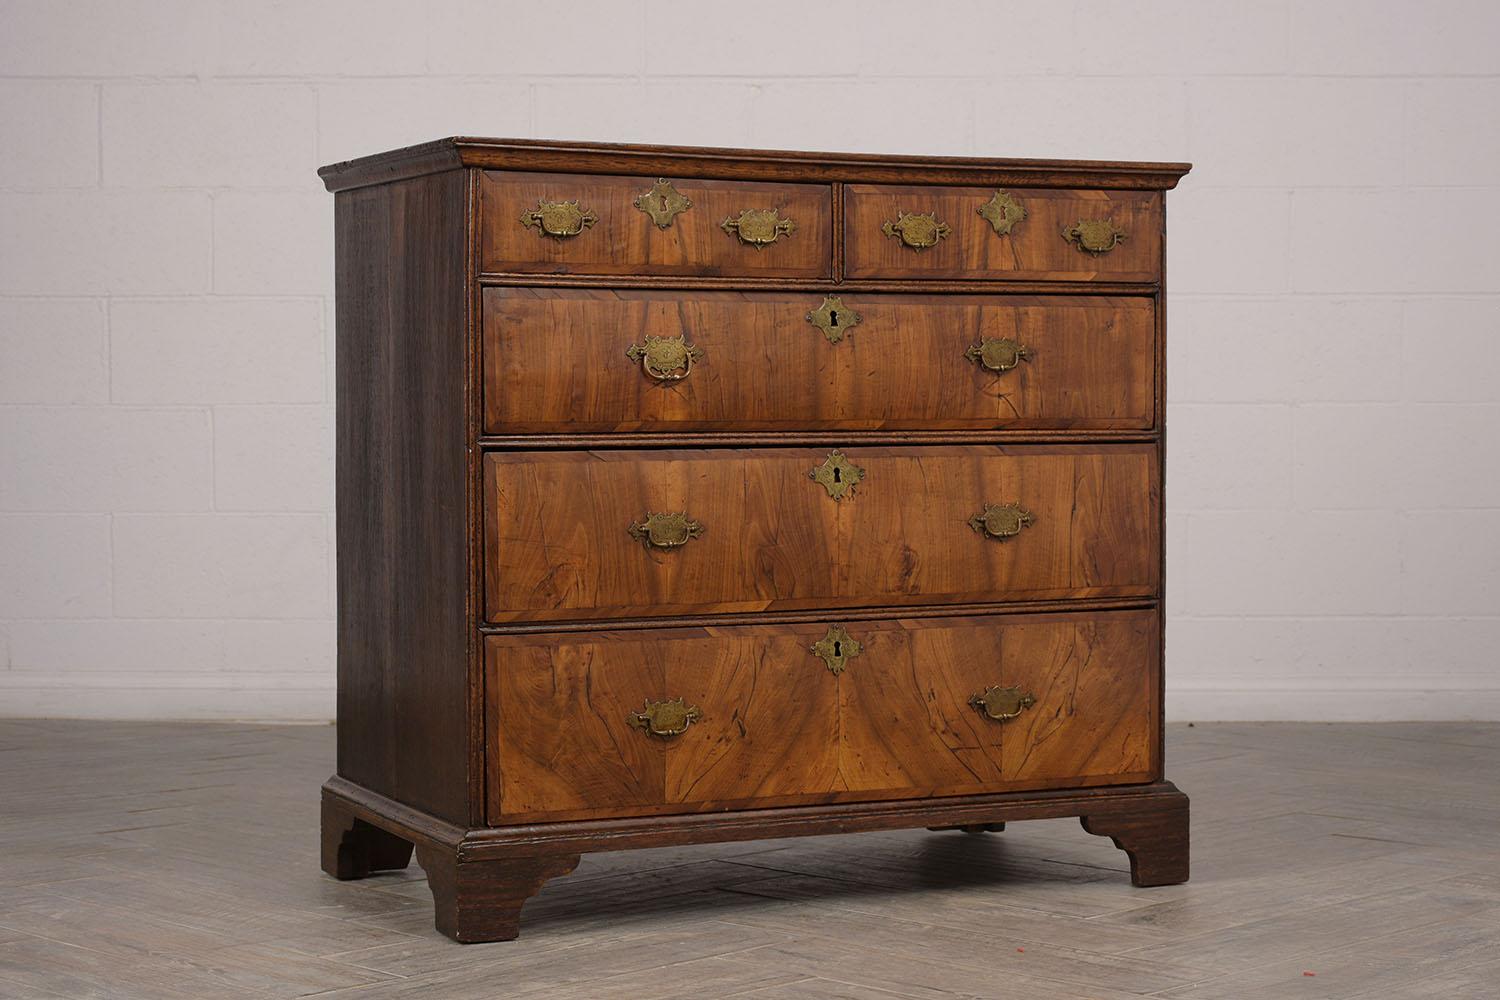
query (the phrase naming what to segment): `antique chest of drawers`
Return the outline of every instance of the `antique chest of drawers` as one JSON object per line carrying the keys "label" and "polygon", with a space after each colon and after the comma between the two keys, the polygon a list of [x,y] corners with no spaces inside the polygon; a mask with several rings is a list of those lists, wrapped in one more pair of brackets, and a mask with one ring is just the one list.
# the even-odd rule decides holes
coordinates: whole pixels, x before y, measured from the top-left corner
{"label": "antique chest of drawers", "polygon": [[463,942],[515,938],[523,902],[589,851],[900,827],[998,831],[1007,820],[1071,815],[1127,852],[1137,886],[1187,879],[1188,799],[1162,777],[1164,199],[1187,165],[895,157],[452,138],[322,169],[336,200],[338,549],[338,767],[323,791],[323,868],[342,879],[407,865],[414,849],[430,880],[438,929]]}

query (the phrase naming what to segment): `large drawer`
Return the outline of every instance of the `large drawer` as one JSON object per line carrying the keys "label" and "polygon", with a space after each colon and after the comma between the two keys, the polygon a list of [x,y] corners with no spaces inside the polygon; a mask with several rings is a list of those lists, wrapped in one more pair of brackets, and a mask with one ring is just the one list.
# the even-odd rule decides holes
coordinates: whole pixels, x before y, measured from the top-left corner
{"label": "large drawer", "polygon": [[677,450],[515,451],[485,455],[485,618],[494,622],[889,605],[1156,595],[1159,575],[1159,479],[1154,445],[860,447],[838,452],[809,448]]}
{"label": "large drawer", "polygon": [[484,291],[484,424],[489,433],[660,431],[947,429],[1150,429],[1154,416],[1155,320],[1153,300],[1143,297],[924,296],[844,293],[582,290],[493,287]]}
{"label": "large drawer", "polygon": [[1155,282],[1161,271],[1163,214],[1161,193],[1132,191],[972,188],[854,184],[845,186],[845,275],[849,278],[919,278]]}
{"label": "large drawer", "polygon": [[[501,636],[486,639],[489,821],[496,824],[819,802],[868,800],[1141,782],[1155,778],[1159,695],[1157,612],[1147,611],[963,617]],[[844,647],[843,659],[829,663],[813,649],[831,636]]]}
{"label": "large drawer", "polygon": [[827,278],[832,270],[832,193],[826,185],[671,179],[672,190],[691,204],[687,208],[654,216],[645,209],[659,209],[658,178],[635,176],[485,172],[480,185],[482,222],[481,267],[483,271],[559,274],[735,276]]}

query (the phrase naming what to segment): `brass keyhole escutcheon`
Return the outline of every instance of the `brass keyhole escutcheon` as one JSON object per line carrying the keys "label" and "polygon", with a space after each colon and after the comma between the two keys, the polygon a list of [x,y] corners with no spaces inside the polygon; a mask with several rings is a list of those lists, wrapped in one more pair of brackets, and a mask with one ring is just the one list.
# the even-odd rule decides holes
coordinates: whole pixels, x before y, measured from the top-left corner
{"label": "brass keyhole escutcheon", "polygon": [[900,213],[898,209],[898,219],[894,222],[887,220],[882,225],[882,232],[888,237],[899,238],[905,246],[918,251],[932,247],[951,233],[951,227],[945,223],[938,221],[933,213],[917,214]]}
{"label": "brass keyhole escutcheon", "polygon": [[1015,225],[1026,218],[1026,210],[1009,194],[1003,191],[997,190],[989,202],[977,209],[977,213],[989,222],[997,235],[1002,236],[1009,234]]}
{"label": "brass keyhole escutcheon", "polygon": [[671,549],[684,545],[690,540],[701,536],[705,530],[702,524],[688,517],[685,512],[671,513],[664,512],[660,513],[648,512],[643,520],[630,524],[627,529],[630,536],[648,548]]}
{"label": "brass keyhole escutcheon", "polygon": [[965,357],[991,372],[1002,373],[1017,367],[1022,360],[1030,360],[1031,354],[1027,347],[1010,338],[983,338],[980,344],[970,346],[965,353]]}
{"label": "brass keyhole escutcheon", "polygon": [[628,357],[641,363],[643,370],[649,377],[662,382],[679,381],[691,374],[693,363],[704,356],[703,350],[687,343],[684,335],[673,338],[647,335],[643,344],[630,346],[626,352]]}
{"label": "brass keyhole escutcheon", "polygon": [[1035,705],[1036,699],[1032,693],[1023,693],[1021,688],[996,685],[986,689],[983,693],[972,695],[968,702],[991,720],[1002,722],[1016,718],[1026,709]]}
{"label": "brass keyhole escutcheon", "polygon": [[670,738],[684,733],[690,725],[703,720],[702,712],[696,705],[688,706],[681,697],[663,702],[647,701],[642,711],[629,713],[626,720],[629,724],[651,735],[663,738]]}
{"label": "brass keyhole escutcheon", "polygon": [[560,239],[577,236],[584,230],[592,227],[599,217],[591,210],[582,208],[578,201],[551,202],[540,199],[536,208],[521,215],[520,222],[525,227],[536,227],[541,234]]}
{"label": "brass keyhole escutcheon", "polygon": [[982,511],[972,516],[967,522],[973,530],[988,537],[1002,541],[1020,534],[1021,530],[1033,524],[1035,516],[1015,502],[997,505],[985,503]]}
{"label": "brass keyhole escutcheon", "polygon": [[692,201],[677,191],[668,179],[659,178],[651,189],[635,198],[633,202],[634,206],[649,216],[656,227],[660,229],[668,229],[676,216],[692,207]]}
{"label": "brass keyhole escutcheon", "polygon": [[1112,220],[1084,220],[1080,219],[1073,226],[1063,231],[1063,238],[1076,246],[1082,252],[1101,255],[1113,249],[1126,239],[1126,232],[1115,225]]}
{"label": "brass keyhole escutcheon", "polygon": [[845,670],[849,661],[861,654],[863,647],[849,635],[843,625],[832,625],[828,630],[824,637],[808,648],[823,661],[828,668],[836,677]]}
{"label": "brass keyhole escutcheon", "polygon": [[861,323],[862,317],[859,313],[845,305],[839,296],[827,295],[819,307],[806,314],[806,320],[822,331],[829,342],[835,344],[840,342],[851,329]]}
{"label": "brass keyhole escutcheon", "polygon": [[832,451],[822,464],[809,471],[808,476],[825,488],[831,498],[837,501],[851,495],[856,487],[865,477],[865,470],[855,465],[839,451]]}

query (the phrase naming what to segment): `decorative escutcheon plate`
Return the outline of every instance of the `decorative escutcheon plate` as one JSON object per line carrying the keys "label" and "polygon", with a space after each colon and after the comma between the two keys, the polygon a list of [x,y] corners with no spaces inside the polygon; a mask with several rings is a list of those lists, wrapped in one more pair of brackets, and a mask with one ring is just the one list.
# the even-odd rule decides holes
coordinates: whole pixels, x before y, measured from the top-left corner
{"label": "decorative escutcheon plate", "polygon": [[971,517],[968,521],[969,526],[975,531],[995,539],[1004,540],[1018,535],[1024,527],[1028,527],[1034,523],[1033,515],[1017,503],[1009,503],[998,505],[985,503],[983,511]]}
{"label": "decorative escutcheon plate", "polygon": [[643,344],[629,347],[626,352],[628,357],[641,363],[643,371],[650,377],[659,381],[677,381],[687,377],[691,372],[693,363],[704,356],[703,350],[686,343],[685,335],[672,338],[647,335]]}
{"label": "decorative escutcheon plate", "polygon": [[894,222],[887,220],[882,225],[882,231],[886,236],[900,239],[904,245],[919,251],[933,246],[951,233],[951,228],[945,223],[938,221],[933,213],[919,214],[907,214],[898,212],[898,219]]}
{"label": "decorative escutcheon plate", "polygon": [[681,697],[663,702],[647,701],[642,711],[629,713],[627,717],[629,724],[651,735],[668,738],[682,734],[692,724],[702,720],[701,710],[696,706],[687,706]]}
{"label": "decorative escutcheon plate", "polygon": [[651,189],[635,198],[633,202],[634,206],[649,216],[654,224],[662,230],[670,227],[675,216],[690,209],[693,203],[685,196],[676,191],[670,181],[664,178],[659,178]]}
{"label": "decorative escutcheon plate", "polygon": [[1111,220],[1080,220],[1072,227],[1063,231],[1063,238],[1077,246],[1080,251],[1098,255],[1108,252],[1126,239],[1125,231],[1116,227]]}
{"label": "decorative escutcheon plate", "polygon": [[1015,225],[1026,218],[1026,210],[1009,194],[998,189],[989,202],[977,209],[977,213],[991,224],[997,235],[1003,236],[1009,234]]}
{"label": "decorative escutcheon plate", "polygon": [[1010,338],[983,338],[980,344],[970,346],[965,353],[965,357],[991,372],[1002,373],[1017,367],[1022,360],[1029,360],[1031,356],[1027,347]]}
{"label": "decorative escutcheon plate", "polygon": [[855,488],[865,477],[865,470],[855,465],[838,450],[833,450],[822,464],[809,471],[808,476],[826,489],[830,497],[837,501],[852,495]]}
{"label": "decorative escutcheon plate", "polygon": [[536,208],[521,215],[520,221],[523,226],[536,228],[543,234],[557,238],[566,238],[576,236],[584,230],[592,227],[597,221],[597,216],[592,210],[581,208],[579,202],[551,202],[540,199]]}
{"label": "decorative escutcheon plate", "polygon": [[664,549],[680,547],[692,539],[701,536],[705,530],[703,525],[688,517],[685,512],[673,513],[658,513],[648,512],[644,520],[632,523],[627,529],[630,535],[648,548],[653,547]]}
{"label": "decorative escutcheon plate", "polygon": [[972,695],[968,702],[992,720],[1001,722],[1016,718],[1026,709],[1032,707],[1036,702],[1034,695],[1022,692],[1021,688],[996,685],[986,689],[983,693]]}
{"label": "decorative escutcheon plate", "polygon": [[851,308],[846,307],[839,296],[827,295],[818,308],[807,313],[806,318],[810,323],[821,330],[830,343],[839,343],[847,332],[862,321],[861,315]]}
{"label": "decorative escutcheon plate", "polygon": [[809,647],[810,651],[822,659],[829,670],[836,676],[842,673],[850,660],[862,653],[862,645],[850,637],[843,625],[832,625],[824,637]]}
{"label": "decorative escutcheon plate", "polygon": [[741,242],[753,246],[758,250],[796,231],[796,226],[792,219],[779,219],[779,209],[746,209],[737,219],[732,217],[724,219],[719,226],[726,232],[738,236]]}

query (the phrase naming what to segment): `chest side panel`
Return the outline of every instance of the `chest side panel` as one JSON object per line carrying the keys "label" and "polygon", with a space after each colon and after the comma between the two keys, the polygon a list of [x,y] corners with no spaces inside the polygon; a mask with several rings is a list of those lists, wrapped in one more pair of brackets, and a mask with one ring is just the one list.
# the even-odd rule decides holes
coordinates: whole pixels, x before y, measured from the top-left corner
{"label": "chest side panel", "polygon": [[336,201],[337,397],[338,773],[362,786],[455,823],[469,821],[468,668],[468,424],[465,405],[467,178],[461,170],[341,192]]}

